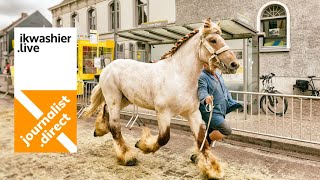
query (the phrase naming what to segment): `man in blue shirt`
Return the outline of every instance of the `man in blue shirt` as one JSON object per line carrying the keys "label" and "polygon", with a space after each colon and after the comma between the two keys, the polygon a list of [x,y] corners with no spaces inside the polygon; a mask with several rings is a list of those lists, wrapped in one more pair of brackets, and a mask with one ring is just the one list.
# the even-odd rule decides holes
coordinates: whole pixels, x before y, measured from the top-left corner
{"label": "man in blue shirt", "polygon": [[[209,141],[209,145],[212,141],[214,146],[215,141],[221,141],[225,136],[230,135],[232,131],[230,126],[225,120],[225,115],[243,106],[234,100],[233,100],[227,88],[221,75],[215,72],[215,69],[211,70],[209,69],[208,65],[204,65],[204,69],[202,71],[198,81],[198,95],[200,102],[199,110],[201,111],[202,118],[205,122],[207,128],[209,128],[208,135],[207,140]],[[212,100],[214,106],[211,120],[210,127],[208,127],[209,118],[210,116],[210,112],[208,112],[208,107],[206,110],[206,105],[212,103]],[[196,155],[192,155],[191,159],[194,163],[196,159]]]}

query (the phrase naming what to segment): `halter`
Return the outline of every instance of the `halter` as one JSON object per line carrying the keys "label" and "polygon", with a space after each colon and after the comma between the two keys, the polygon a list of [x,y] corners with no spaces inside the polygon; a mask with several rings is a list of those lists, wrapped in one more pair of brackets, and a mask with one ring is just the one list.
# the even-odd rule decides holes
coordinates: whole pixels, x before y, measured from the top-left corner
{"label": "halter", "polygon": [[[207,50],[208,50],[211,55],[209,59],[208,58],[208,62],[210,70],[211,70],[211,68],[210,64],[211,64],[218,67],[223,71],[228,71],[224,63],[219,60],[218,55],[230,49],[229,46],[226,45],[221,48],[215,52],[215,51],[205,38],[204,34],[203,36],[202,34],[200,37],[200,44],[201,46],[201,42]],[[200,46],[199,48],[199,57],[200,55]],[[211,60],[216,59],[216,61],[214,62]]]}

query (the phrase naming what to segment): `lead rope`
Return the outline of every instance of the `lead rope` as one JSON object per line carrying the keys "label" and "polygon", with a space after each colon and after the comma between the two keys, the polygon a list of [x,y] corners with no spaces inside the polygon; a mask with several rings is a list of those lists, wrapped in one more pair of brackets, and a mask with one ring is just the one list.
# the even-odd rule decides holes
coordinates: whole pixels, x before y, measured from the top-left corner
{"label": "lead rope", "polygon": [[[205,108],[207,112],[210,112],[208,123],[205,134],[202,144],[200,148],[200,152],[201,152],[205,143],[206,137],[207,139],[208,132],[210,125],[211,120],[214,106],[213,103],[213,99],[211,103],[212,104],[206,104],[206,107]],[[210,108],[209,109],[209,110],[206,109]]]}

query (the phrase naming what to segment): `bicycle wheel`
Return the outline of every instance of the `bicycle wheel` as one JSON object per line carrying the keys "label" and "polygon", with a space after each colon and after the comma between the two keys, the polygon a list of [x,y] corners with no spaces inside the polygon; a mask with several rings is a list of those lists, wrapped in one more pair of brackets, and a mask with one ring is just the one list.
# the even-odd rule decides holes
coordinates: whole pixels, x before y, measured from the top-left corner
{"label": "bicycle wheel", "polygon": [[319,91],[315,90],[312,90],[312,96],[319,96]]}
{"label": "bicycle wheel", "polygon": [[[276,114],[277,115],[281,116],[285,114],[288,108],[288,103],[287,98],[283,97],[275,96],[268,96],[268,100],[265,95],[263,96],[262,96],[260,100],[260,105],[261,109],[265,114],[266,112],[266,104],[267,106],[269,111]],[[273,92],[275,93],[278,94],[282,94],[278,91]]]}

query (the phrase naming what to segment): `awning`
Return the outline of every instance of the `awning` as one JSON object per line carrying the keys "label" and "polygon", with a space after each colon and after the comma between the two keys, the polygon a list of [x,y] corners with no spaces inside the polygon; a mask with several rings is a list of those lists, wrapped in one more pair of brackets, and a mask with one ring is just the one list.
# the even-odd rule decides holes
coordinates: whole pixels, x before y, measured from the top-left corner
{"label": "awning", "polygon": [[[161,44],[170,44],[174,43],[185,35],[198,28],[204,24],[201,22],[199,23],[195,23],[183,25],[168,25],[163,27],[149,28],[143,28],[127,30],[119,31],[117,33],[119,37],[131,40],[147,43],[152,45]],[[224,39],[240,39],[249,38],[255,35],[258,32],[248,25],[236,19],[230,19],[228,20],[221,20],[220,26],[222,30],[223,34],[222,35]]]}

